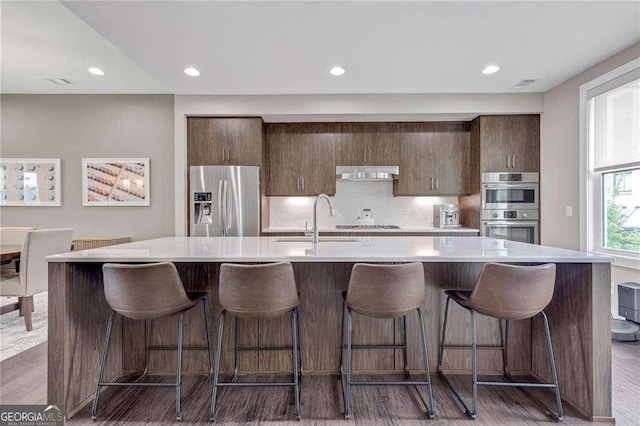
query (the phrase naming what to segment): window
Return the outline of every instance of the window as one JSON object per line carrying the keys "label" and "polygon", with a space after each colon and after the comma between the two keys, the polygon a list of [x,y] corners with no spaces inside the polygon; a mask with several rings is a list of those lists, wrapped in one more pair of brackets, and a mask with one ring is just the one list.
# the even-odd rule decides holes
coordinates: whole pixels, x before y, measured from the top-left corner
{"label": "window", "polygon": [[640,167],[631,171],[611,172],[603,173],[602,178],[602,232],[601,246],[605,248],[640,253]]}
{"label": "window", "polygon": [[625,171],[621,172],[618,172],[613,175],[613,185],[619,194],[632,194],[633,192],[632,180],[635,173],[632,171]]}
{"label": "window", "polygon": [[588,155],[587,160],[587,195],[589,200],[587,228],[588,238],[588,249],[612,254],[618,258],[640,259],[640,68],[636,67],[604,80],[600,80],[582,92],[586,106]]}

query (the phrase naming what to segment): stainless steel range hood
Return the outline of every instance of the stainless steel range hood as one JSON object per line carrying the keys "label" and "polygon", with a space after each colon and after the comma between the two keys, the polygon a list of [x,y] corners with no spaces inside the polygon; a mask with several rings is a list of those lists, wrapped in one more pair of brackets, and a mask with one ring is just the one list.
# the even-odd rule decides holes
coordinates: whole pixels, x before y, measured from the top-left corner
{"label": "stainless steel range hood", "polygon": [[336,179],[346,181],[391,181],[397,179],[399,174],[399,166],[336,166]]}

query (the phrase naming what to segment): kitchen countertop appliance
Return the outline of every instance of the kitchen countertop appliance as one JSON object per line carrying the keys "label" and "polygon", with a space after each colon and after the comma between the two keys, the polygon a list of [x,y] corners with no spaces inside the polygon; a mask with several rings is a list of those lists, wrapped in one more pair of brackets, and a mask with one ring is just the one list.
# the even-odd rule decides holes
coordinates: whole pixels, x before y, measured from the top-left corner
{"label": "kitchen countertop appliance", "polygon": [[535,244],[539,244],[539,174],[531,171],[526,173],[482,173],[481,212],[481,228],[480,235],[495,238]]}
{"label": "kitchen countertop appliance", "polygon": [[190,171],[190,205],[189,232],[190,236],[260,236],[260,168],[252,166],[191,166]]}
{"label": "kitchen countertop appliance", "polygon": [[433,206],[433,226],[437,228],[457,228],[461,226],[459,222],[459,208],[458,204],[441,204]]}

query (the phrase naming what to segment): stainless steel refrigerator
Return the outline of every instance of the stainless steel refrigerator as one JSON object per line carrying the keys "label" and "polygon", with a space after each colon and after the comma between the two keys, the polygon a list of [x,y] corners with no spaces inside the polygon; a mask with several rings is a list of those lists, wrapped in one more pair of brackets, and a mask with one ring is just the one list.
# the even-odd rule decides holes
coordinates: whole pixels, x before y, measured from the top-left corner
{"label": "stainless steel refrigerator", "polygon": [[260,168],[252,166],[191,166],[190,171],[190,203],[189,232],[191,236],[258,236],[260,232]]}

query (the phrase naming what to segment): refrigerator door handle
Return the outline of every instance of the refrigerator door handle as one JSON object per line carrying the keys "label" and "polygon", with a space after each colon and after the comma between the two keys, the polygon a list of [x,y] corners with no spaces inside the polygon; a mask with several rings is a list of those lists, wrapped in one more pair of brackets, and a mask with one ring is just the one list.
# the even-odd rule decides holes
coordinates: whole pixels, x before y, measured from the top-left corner
{"label": "refrigerator door handle", "polygon": [[233,206],[233,202],[229,200],[228,186],[228,182],[226,179],[224,182],[224,189],[225,207],[224,218],[225,232],[225,236],[229,235],[228,234],[228,230],[232,229],[233,223],[233,216],[231,210]]}
{"label": "refrigerator door handle", "polygon": [[227,180],[223,180],[222,183],[223,192],[222,197],[222,212],[223,218],[222,223],[223,231],[222,235],[227,237],[227,233],[228,225],[227,226],[228,218],[228,191]]}
{"label": "refrigerator door handle", "polygon": [[224,236],[225,229],[224,224],[224,210],[223,205],[225,204],[223,200],[223,187],[224,181],[220,180],[218,183],[218,193],[217,202],[218,218],[218,222],[220,229],[219,235]]}

